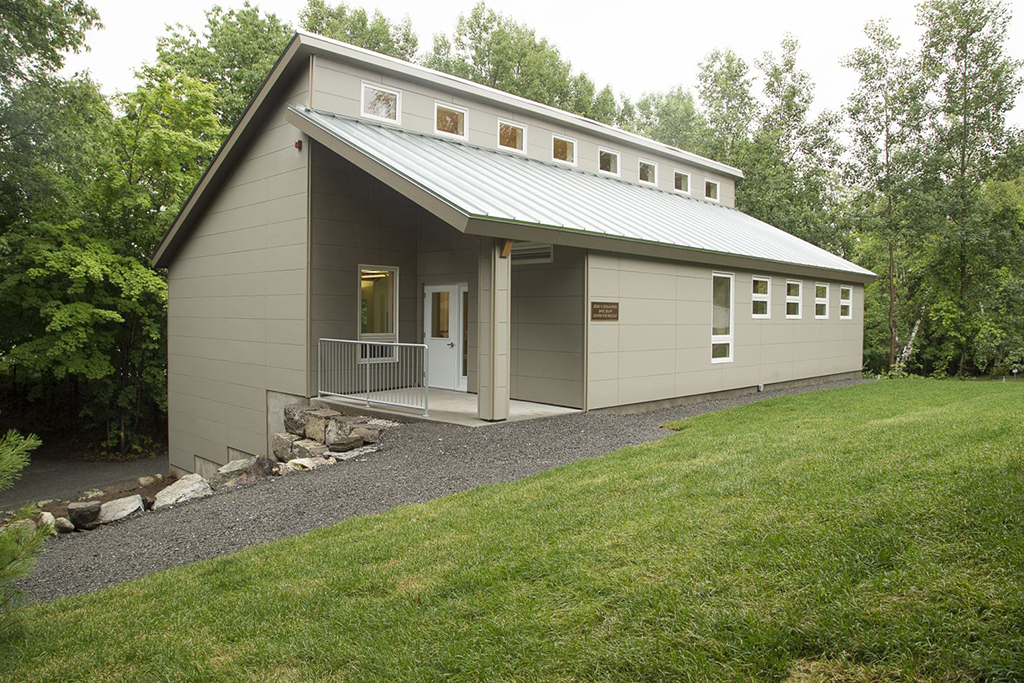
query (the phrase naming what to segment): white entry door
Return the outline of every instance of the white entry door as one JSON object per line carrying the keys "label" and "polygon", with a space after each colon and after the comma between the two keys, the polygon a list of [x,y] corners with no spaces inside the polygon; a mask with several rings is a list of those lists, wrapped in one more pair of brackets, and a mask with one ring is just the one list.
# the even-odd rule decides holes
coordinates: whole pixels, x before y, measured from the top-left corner
{"label": "white entry door", "polygon": [[462,360],[464,351],[463,344],[463,294],[464,286],[458,284],[425,286],[424,315],[424,337],[428,350],[428,379],[430,387],[448,389],[465,389]]}

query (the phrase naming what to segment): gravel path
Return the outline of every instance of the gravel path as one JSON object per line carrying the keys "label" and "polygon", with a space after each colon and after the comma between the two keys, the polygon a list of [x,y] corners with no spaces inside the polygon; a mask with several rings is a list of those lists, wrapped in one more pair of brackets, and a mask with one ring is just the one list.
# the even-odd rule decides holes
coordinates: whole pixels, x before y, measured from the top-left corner
{"label": "gravel path", "polygon": [[63,535],[49,541],[32,574],[20,584],[29,602],[88,592],[168,568],[229,553],[245,547],[313,530],[355,516],[377,513],[401,505],[420,502],[483,485],[516,480],[579,459],[598,456],[629,445],[656,440],[670,432],[659,427],[666,422],[789,394],[848,386],[861,380],[849,380],[692,404],[632,415],[585,413],[474,428],[434,423],[407,424],[385,431],[379,452],[314,472],[262,479],[247,487],[224,491],[181,507],[152,512],[89,532]]}

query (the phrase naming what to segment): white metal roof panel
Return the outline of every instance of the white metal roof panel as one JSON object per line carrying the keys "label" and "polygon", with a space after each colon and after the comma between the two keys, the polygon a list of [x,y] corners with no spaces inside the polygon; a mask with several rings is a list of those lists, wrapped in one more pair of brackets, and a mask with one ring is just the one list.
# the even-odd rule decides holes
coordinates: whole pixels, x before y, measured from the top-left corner
{"label": "white metal roof panel", "polygon": [[677,246],[685,248],[872,276],[872,272],[737,210],[678,193],[669,192],[526,157],[356,119],[321,112],[293,105],[291,109],[309,122],[470,217],[514,222],[561,230],[570,230],[615,238]]}

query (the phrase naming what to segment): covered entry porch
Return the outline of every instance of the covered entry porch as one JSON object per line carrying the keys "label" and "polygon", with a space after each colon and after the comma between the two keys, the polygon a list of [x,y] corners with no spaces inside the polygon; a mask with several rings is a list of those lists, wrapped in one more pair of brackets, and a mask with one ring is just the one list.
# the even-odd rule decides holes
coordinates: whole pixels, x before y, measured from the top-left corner
{"label": "covered entry porch", "polygon": [[367,412],[406,419],[424,418],[468,425],[562,414],[583,408],[584,324],[584,250],[576,248],[516,242],[497,236],[466,234],[408,196],[327,145],[311,141],[311,173],[309,383],[308,396]]}
{"label": "covered entry porch", "polygon": [[[373,400],[377,397],[372,394],[370,403],[353,398],[325,396],[314,399],[313,403],[345,412],[354,411],[387,419],[402,421],[424,421],[439,422],[469,427],[479,427],[494,424],[496,422],[480,419],[478,412],[478,399],[476,395],[457,390],[429,389],[429,410],[425,416],[420,410],[390,406]],[[505,421],[514,422],[583,412],[579,409],[512,399],[509,402],[509,412]]]}

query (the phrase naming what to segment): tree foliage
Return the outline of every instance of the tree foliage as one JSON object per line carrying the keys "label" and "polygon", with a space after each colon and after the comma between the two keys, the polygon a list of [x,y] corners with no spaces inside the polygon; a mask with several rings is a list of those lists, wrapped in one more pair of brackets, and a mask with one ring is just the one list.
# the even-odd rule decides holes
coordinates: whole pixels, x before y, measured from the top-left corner
{"label": "tree foliage", "polygon": [[0,0],[0,102],[21,83],[50,75],[62,68],[66,52],[77,52],[84,47],[86,31],[99,25],[99,17],[95,9],[82,0]]}
{"label": "tree foliage", "polygon": [[389,20],[377,9],[371,16],[364,8],[350,7],[343,2],[332,7],[323,0],[309,0],[299,16],[301,26],[305,30],[408,61],[414,61],[418,48],[418,38],[412,28],[411,20],[407,16],[396,22]]}
{"label": "tree foliage", "polygon": [[237,123],[292,35],[292,27],[273,14],[267,14],[246,1],[240,9],[224,9],[217,4],[206,12],[206,25],[201,34],[191,27],[176,25],[168,35],[157,39],[157,62],[213,87],[216,98],[216,109],[223,125],[229,129]]}
{"label": "tree foliage", "polygon": [[468,15],[460,15],[452,35],[439,34],[434,37],[432,50],[423,61],[426,66],[532,100],[608,123],[616,122],[618,110],[612,90],[606,87],[600,91],[586,74],[573,74],[571,63],[563,58],[558,49],[543,38],[539,38],[532,28],[501,15],[479,1]]}
{"label": "tree foliage", "polygon": [[[12,625],[10,610],[18,594],[14,581],[27,575],[31,569],[34,557],[40,549],[46,537],[53,533],[53,528],[42,525],[38,526],[30,519],[37,511],[27,507],[16,513],[6,525],[0,526],[0,634]],[[5,434],[0,436],[0,491],[9,489],[28,463],[30,452],[41,444],[35,435],[23,436],[12,429]]]}

